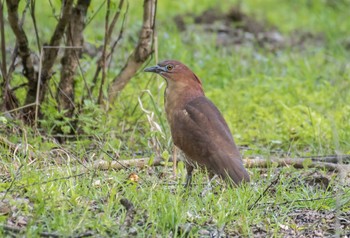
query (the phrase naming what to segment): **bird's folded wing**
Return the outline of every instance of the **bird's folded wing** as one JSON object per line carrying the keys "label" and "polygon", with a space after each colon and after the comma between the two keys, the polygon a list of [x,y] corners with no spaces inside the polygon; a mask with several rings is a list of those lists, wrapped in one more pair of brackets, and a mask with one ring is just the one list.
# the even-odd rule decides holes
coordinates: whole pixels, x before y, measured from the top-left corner
{"label": "bird's folded wing", "polygon": [[207,150],[220,150],[215,153],[226,153],[230,156],[239,156],[239,153],[233,141],[233,139],[229,129],[223,117],[214,104],[205,97],[199,97],[186,104],[184,110],[178,112],[174,121],[174,126],[173,135],[175,144],[182,149],[186,154],[186,150],[204,156],[211,151],[205,151]]}
{"label": "bird's folded wing", "polygon": [[220,112],[216,107],[210,100],[205,97],[199,97],[189,102],[185,107],[185,109],[189,115],[189,116],[198,127],[202,129],[204,133],[208,135],[213,137],[213,139],[223,140],[227,142],[233,142],[233,138],[229,129],[226,122]]}

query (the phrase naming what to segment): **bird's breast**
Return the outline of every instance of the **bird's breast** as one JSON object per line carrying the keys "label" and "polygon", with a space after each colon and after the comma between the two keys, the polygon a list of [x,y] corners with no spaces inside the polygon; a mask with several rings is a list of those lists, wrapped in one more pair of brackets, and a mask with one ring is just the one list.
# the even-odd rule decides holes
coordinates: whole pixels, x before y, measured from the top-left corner
{"label": "bird's breast", "polygon": [[[192,101],[199,97],[203,96],[203,92],[196,90],[192,87],[186,84],[177,83],[177,84],[172,83],[168,83],[165,91],[164,100],[165,110],[168,122],[170,126],[174,143],[176,143],[179,138],[174,137],[182,137],[183,131],[179,131],[179,126],[174,126],[178,123],[179,119],[183,120],[191,115],[186,110],[186,106]],[[184,126],[186,125],[181,125]]]}

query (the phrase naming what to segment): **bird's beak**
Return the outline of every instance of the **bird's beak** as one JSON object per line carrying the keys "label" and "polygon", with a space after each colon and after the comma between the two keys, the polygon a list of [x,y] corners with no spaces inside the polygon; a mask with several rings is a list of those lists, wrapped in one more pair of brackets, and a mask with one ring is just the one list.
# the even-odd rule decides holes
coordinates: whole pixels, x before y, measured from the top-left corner
{"label": "bird's beak", "polygon": [[161,67],[157,65],[156,66],[152,66],[144,69],[144,72],[151,72],[159,74],[160,73],[164,71],[163,67]]}

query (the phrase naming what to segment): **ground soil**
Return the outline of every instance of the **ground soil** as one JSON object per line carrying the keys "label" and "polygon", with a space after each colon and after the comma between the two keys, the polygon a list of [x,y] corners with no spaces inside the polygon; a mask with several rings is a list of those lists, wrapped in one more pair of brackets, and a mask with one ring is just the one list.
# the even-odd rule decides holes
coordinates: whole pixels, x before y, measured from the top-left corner
{"label": "ground soil", "polygon": [[184,39],[186,39],[186,35],[197,34],[208,34],[216,36],[216,43],[217,47],[237,47],[250,45],[254,47],[258,47],[274,51],[282,48],[293,47],[303,48],[307,45],[311,44],[316,45],[324,43],[325,39],[322,33],[312,33],[301,30],[297,30],[287,35],[282,33],[277,27],[270,24],[265,20],[261,19],[258,19],[243,12],[239,7],[235,6],[225,13],[215,8],[209,9],[198,15],[187,13],[175,16],[174,21],[180,31],[185,35]]}

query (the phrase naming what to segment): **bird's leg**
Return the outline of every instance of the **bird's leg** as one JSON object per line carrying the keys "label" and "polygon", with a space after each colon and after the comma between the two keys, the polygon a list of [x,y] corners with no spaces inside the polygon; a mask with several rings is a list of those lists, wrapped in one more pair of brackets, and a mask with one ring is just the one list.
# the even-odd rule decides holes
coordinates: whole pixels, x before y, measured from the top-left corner
{"label": "bird's leg", "polygon": [[201,194],[203,198],[212,188],[212,185],[211,187],[212,182],[219,176],[216,174],[214,174],[209,180],[208,184],[206,185]]}
{"label": "bird's leg", "polygon": [[176,179],[177,172],[176,174],[177,162],[177,147],[175,146],[173,146],[173,175]]}
{"label": "bird's leg", "polygon": [[186,178],[186,182],[184,187],[186,188],[190,186],[191,186],[192,178],[192,174],[187,173]]}
{"label": "bird's leg", "polygon": [[186,167],[187,173],[186,178],[186,182],[184,187],[187,188],[190,186],[191,186],[192,178],[192,174],[194,167],[187,162],[186,163]]}

